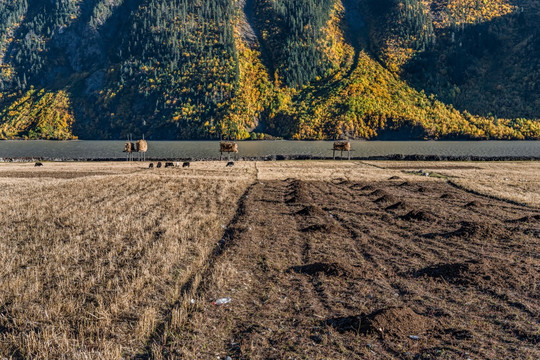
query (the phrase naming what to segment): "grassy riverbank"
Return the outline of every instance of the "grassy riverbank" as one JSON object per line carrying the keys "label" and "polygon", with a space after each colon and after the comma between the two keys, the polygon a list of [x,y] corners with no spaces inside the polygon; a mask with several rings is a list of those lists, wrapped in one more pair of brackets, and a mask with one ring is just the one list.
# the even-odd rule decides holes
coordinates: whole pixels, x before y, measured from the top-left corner
{"label": "grassy riverbank", "polygon": [[[46,163],[40,169],[24,163],[0,163],[0,226],[3,230],[0,252],[0,356],[18,358],[169,358],[276,358],[298,357],[321,358],[407,358],[435,356],[445,359],[466,356],[477,359],[500,358],[537,358],[540,262],[536,254],[539,244],[540,162],[491,163],[471,162],[366,162],[298,161],[294,162],[238,162],[232,169],[219,162],[194,162],[190,168],[148,169],[147,163]],[[212,305],[213,299],[230,296],[233,302],[220,308]]]}

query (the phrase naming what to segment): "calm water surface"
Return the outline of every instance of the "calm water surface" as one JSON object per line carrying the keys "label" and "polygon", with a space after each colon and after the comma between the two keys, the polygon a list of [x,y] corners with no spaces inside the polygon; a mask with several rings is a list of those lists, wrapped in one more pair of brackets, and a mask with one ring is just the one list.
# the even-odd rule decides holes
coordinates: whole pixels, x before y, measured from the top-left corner
{"label": "calm water surface", "polygon": [[[415,155],[466,156],[484,156],[488,157],[509,156],[540,156],[540,141],[352,141],[352,147],[354,151],[352,155],[361,157],[390,155],[394,154]],[[124,141],[0,141],[0,158],[40,157],[58,159],[97,159],[120,158],[124,157],[123,148]],[[332,155],[332,142],[328,141],[305,142],[297,141],[249,141],[239,143],[239,156],[252,157],[259,157],[277,155],[306,155],[328,157]],[[149,141],[149,150],[146,158],[212,158],[219,157],[219,141]]]}

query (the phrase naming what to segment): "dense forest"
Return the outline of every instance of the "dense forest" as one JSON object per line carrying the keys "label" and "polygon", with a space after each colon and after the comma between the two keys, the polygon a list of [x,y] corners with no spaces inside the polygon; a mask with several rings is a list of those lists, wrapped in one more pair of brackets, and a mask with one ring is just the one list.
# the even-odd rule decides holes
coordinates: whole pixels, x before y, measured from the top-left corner
{"label": "dense forest", "polygon": [[369,139],[540,139],[540,3],[535,0],[53,0],[0,0],[0,139],[120,139],[129,134],[155,139],[259,139],[279,137],[290,139],[364,138]]}

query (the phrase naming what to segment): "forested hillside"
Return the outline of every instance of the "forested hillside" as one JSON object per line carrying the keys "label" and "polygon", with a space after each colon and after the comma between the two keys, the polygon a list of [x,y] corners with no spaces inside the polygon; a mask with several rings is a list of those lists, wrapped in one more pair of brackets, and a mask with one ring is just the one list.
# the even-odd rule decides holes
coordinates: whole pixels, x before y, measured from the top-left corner
{"label": "forested hillside", "polygon": [[278,137],[301,139],[359,138],[399,139],[410,138],[539,139],[540,133],[540,4],[534,0],[57,0],[0,0],[0,138],[91,139],[119,139],[130,133],[152,139],[203,139],[216,138],[255,139]]}

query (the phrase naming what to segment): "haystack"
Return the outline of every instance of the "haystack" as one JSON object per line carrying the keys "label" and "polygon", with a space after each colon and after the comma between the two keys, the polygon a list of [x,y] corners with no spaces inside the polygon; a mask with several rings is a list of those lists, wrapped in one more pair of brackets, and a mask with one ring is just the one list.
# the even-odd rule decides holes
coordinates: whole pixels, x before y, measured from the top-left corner
{"label": "haystack", "polygon": [[348,158],[350,161],[351,155],[351,145],[349,141],[335,141],[332,148],[333,152],[333,158],[335,161],[335,155],[336,151],[340,151],[341,153],[341,158],[343,157],[343,153],[344,151],[348,152]]}
{"label": "haystack", "polygon": [[136,151],[136,148],[134,143],[130,142],[126,142],[124,146],[124,148],[123,152],[126,152],[131,153]]}
{"label": "haystack", "polygon": [[238,145],[236,142],[228,141],[221,141],[220,144],[220,152],[223,153],[238,153]]}
{"label": "haystack", "polygon": [[333,146],[333,150],[338,151],[349,151],[351,150],[351,146],[350,142],[346,141],[336,141]]}
{"label": "haystack", "polygon": [[135,144],[136,151],[144,153],[148,151],[148,142],[147,144],[146,140],[138,140]]}

